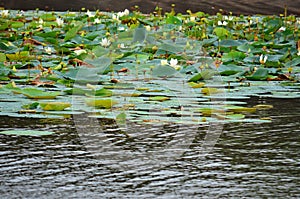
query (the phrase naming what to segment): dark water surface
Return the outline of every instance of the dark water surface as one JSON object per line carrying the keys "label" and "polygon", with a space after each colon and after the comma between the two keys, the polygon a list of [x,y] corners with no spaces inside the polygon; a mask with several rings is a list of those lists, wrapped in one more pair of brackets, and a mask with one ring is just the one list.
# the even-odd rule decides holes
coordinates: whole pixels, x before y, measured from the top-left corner
{"label": "dark water surface", "polygon": [[[99,154],[91,153],[87,144],[78,134],[72,120],[61,121],[57,120],[36,120],[1,117],[0,124],[0,130],[15,129],[34,129],[56,131],[55,135],[40,137],[32,137],[0,135],[0,192],[1,198],[169,198],[226,198],[230,197],[239,198],[245,197],[254,198],[300,198],[300,192],[300,143],[300,107],[299,100],[252,99],[253,104],[261,103],[274,104],[274,109],[258,112],[262,116],[269,116],[273,119],[271,123],[256,124],[246,123],[225,124],[223,131],[214,148],[205,156],[199,156],[200,145],[205,133],[206,126],[188,126],[180,129],[196,133],[195,139],[186,152],[176,159],[169,161],[167,165],[160,164],[158,159],[157,165],[145,163],[136,159],[142,151],[136,149],[140,147],[134,140],[126,139],[119,134],[119,140],[120,151],[115,151],[114,155],[109,151],[103,151]],[[148,137],[144,145],[148,148],[166,144],[166,140],[171,136],[175,126],[165,127],[163,132],[161,126],[132,126],[133,130],[142,135],[149,130],[156,136]],[[106,136],[96,131],[91,139],[105,139],[111,141],[118,136],[112,136],[113,128],[106,128]],[[123,154],[126,147],[128,151],[135,151],[134,156],[117,161],[113,157]],[[122,163],[125,167],[116,167],[116,163]],[[167,155],[169,153],[162,153],[162,157]]]}

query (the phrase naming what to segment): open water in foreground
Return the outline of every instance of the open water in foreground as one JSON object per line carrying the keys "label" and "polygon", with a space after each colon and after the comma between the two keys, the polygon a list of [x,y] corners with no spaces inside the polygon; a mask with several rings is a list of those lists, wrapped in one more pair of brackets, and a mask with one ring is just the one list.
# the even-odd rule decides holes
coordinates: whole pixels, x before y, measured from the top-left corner
{"label": "open water in foreground", "polygon": [[[166,145],[174,135],[174,130],[179,126],[141,125],[129,125],[129,131],[134,132],[136,137],[152,132],[154,136],[149,136],[141,142],[129,138],[113,127],[106,128],[104,132],[88,132],[91,139],[89,144],[88,136],[79,136],[72,120],[61,121],[57,120],[38,120],[2,117],[0,121],[0,130],[15,129],[34,129],[56,131],[54,135],[39,137],[16,136],[0,135],[0,198],[169,198],[241,198],[245,197],[254,198],[300,198],[300,192],[300,127],[300,107],[299,100],[268,99],[252,99],[253,101],[262,100],[266,103],[275,105],[273,109],[258,113],[272,118],[272,123],[240,123],[224,124],[222,133],[213,147],[206,155],[201,152],[207,126],[180,126],[180,131],[194,132],[196,136],[185,152],[176,158],[169,158],[172,153],[176,154],[176,148],[172,148],[172,152],[159,151],[162,153],[146,153],[143,149],[151,150]],[[97,139],[103,141],[98,143],[113,143],[118,146],[117,150],[104,150],[101,145],[97,150]],[[150,162],[144,154],[154,154]],[[96,150],[90,150],[92,145]]]}

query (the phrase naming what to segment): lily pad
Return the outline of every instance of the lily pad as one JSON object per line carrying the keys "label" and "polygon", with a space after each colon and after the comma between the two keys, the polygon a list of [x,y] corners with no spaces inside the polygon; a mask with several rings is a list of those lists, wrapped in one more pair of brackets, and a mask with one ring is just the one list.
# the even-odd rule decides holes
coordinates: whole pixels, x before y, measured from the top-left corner
{"label": "lily pad", "polygon": [[40,102],[40,106],[43,110],[48,111],[61,111],[69,107],[71,107],[71,104],[68,102]]}
{"label": "lily pad", "polygon": [[117,102],[111,99],[98,99],[93,98],[89,99],[86,99],[85,101],[88,106],[96,107],[99,108],[103,108],[108,109],[112,107],[113,105],[117,104]]}
{"label": "lily pad", "polygon": [[149,97],[149,100],[152,101],[161,101],[159,102],[165,101],[171,99],[169,97],[163,96],[156,96],[152,97]]}
{"label": "lily pad", "polygon": [[26,88],[22,90],[19,92],[29,98],[38,99],[53,99],[57,97],[57,96],[61,94],[60,92],[56,91],[52,92],[48,92],[33,88]]}

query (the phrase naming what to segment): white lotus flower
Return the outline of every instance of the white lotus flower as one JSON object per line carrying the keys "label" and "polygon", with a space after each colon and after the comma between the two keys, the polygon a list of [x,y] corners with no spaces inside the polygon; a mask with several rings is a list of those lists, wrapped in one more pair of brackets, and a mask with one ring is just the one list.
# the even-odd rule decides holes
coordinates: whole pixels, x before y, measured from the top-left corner
{"label": "white lotus flower", "polygon": [[268,58],[268,57],[266,54],[265,57],[262,53],[259,60],[261,64],[265,64]]}
{"label": "white lotus flower", "polygon": [[123,11],[124,15],[125,16],[126,16],[130,14],[130,11],[127,9],[126,9]]}
{"label": "white lotus flower", "polygon": [[107,47],[112,43],[106,38],[102,38],[101,42],[100,43],[102,46],[106,48]]}
{"label": "white lotus flower", "polygon": [[146,30],[147,31],[151,31],[151,27],[149,25],[145,25],[147,26],[144,26]]}
{"label": "white lotus flower", "polygon": [[42,20],[44,19],[39,19],[38,23],[39,23],[38,27],[41,28],[43,28],[44,21]]}
{"label": "white lotus flower", "polygon": [[24,13],[26,13],[22,10],[20,10],[18,14],[17,12],[17,16],[20,17],[24,16]]}
{"label": "white lotus flower", "polygon": [[233,20],[233,16],[224,16],[224,20],[232,21]]}
{"label": "white lotus flower", "polygon": [[52,48],[51,47],[47,47],[44,49],[47,54],[51,54],[52,52]]}
{"label": "white lotus flower", "polygon": [[59,27],[63,26],[64,22],[63,19],[62,19],[58,17],[56,18],[56,22]]}
{"label": "white lotus flower", "polygon": [[169,65],[177,70],[181,68],[180,67],[178,64],[178,60],[173,58],[171,58],[170,63]]}
{"label": "white lotus flower", "polygon": [[119,21],[119,15],[117,14],[113,14],[112,17],[113,20]]}
{"label": "white lotus flower", "polygon": [[44,22],[43,19],[40,18],[38,23],[41,24],[45,23]]}
{"label": "white lotus flower", "polygon": [[2,18],[3,17],[7,17],[9,15],[9,11],[7,10],[2,10],[1,13]]}
{"label": "white lotus flower", "polygon": [[75,50],[74,53],[78,56],[82,54],[87,53],[87,51],[83,49],[78,49],[80,50]]}
{"label": "white lotus flower", "polygon": [[178,60],[173,58],[171,58],[170,62],[170,66],[174,67],[175,66],[178,64]]}
{"label": "white lotus flower", "polygon": [[164,65],[168,65],[168,61],[166,60],[161,60],[161,65],[163,66]]}
{"label": "white lotus flower", "polygon": [[196,17],[192,16],[191,15],[190,20],[191,22],[195,22],[196,21]]}
{"label": "white lotus flower", "polygon": [[130,13],[128,9],[126,9],[122,12],[118,12],[117,14],[118,18],[121,17],[129,15],[129,13]]}
{"label": "white lotus flower", "polygon": [[223,21],[218,21],[218,25],[221,26],[225,26],[229,23],[225,21],[221,22]]}
{"label": "white lotus flower", "polygon": [[94,20],[94,24],[100,24],[101,22],[102,21],[98,18],[97,18]]}
{"label": "white lotus flower", "polygon": [[124,43],[122,43],[117,46],[120,48],[125,48],[125,47]]}
{"label": "white lotus flower", "polygon": [[87,9],[86,15],[90,18],[96,16],[88,10]]}
{"label": "white lotus flower", "polygon": [[278,31],[278,32],[282,32],[286,30],[286,27],[283,26],[279,28]]}

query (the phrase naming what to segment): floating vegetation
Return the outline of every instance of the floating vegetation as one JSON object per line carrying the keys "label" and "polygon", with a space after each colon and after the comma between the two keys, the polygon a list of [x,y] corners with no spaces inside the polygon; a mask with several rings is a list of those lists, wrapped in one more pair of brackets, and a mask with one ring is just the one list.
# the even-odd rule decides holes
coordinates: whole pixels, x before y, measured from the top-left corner
{"label": "floating vegetation", "polygon": [[[253,96],[281,98],[300,98],[300,56],[299,19],[294,16],[227,16],[219,13],[213,17],[202,12],[184,14],[171,12],[164,15],[158,14],[145,15],[137,11],[125,12],[121,15],[104,12],[48,12],[38,11],[10,11],[0,19],[0,114],[15,117],[32,117],[36,118],[59,117],[63,118],[68,115],[87,114],[91,117],[115,119],[118,123],[123,124],[128,120],[145,123],[204,123],[212,121],[231,122],[270,122],[270,119],[249,118],[248,116],[260,110],[271,109],[272,105],[260,104],[250,107],[243,101]],[[1,132],[7,134],[39,134],[39,132]]]}

